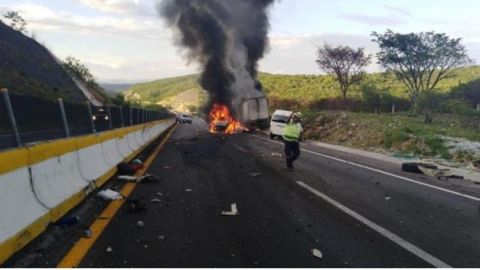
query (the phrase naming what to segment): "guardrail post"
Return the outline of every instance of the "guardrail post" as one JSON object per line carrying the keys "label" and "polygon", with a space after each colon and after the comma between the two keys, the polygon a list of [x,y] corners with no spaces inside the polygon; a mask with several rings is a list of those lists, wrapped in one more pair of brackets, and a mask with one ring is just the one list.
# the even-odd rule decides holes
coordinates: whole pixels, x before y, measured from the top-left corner
{"label": "guardrail post", "polygon": [[62,98],[58,98],[58,102],[61,115],[64,129],[65,133],[65,135],[68,139],[70,137],[70,133],[67,119],[64,106],[63,100]]}
{"label": "guardrail post", "polygon": [[89,115],[91,124],[92,132],[92,133],[96,133],[95,123],[94,123],[92,110],[90,102],[86,101],[88,102],[86,102]]}
{"label": "guardrail post", "polygon": [[22,146],[21,145],[21,140],[20,138],[18,129],[15,118],[11,103],[7,89],[2,89],[0,90],[2,94],[4,99],[5,105],[13,133],[18,147]]}
{"label": "guardrail post", "polygon": [[125,126],[124,121],[123,112],[123,108],[120,106],[119,105],[120,115],[121,127],[124,127]]}
{"label": "guardrail post", "polygon": [[140,113],[139,108],[135,108],[136,112],[136,124],[138,125],[140,121]]}
{"label": "guardrail post", "polygon": [[133,109],[130,105],[129,110],[130,125],[131,126],[133,126]]}
{"label": "guardrail post", "polygon": [[111,112],[110,105],[107,105],[107,111],[109,124],[109,128],[110,130],[113,129],[112,121]]}

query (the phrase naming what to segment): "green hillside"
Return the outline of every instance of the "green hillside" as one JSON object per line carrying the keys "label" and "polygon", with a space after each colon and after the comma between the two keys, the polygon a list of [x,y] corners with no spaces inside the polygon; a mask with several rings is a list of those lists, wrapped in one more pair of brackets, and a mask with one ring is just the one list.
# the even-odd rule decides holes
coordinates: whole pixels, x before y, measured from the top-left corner
{"label": "green hillside", "polygon": [[148,103],[160,103],[164,100],[171,97],[175,96],[185,91],[195,89],[200,90],[201,89],[197,83],[198,75],[188,75],[186,76],[176,77],[172,78],[162,79],[150,82],[137,84],[128,89],[124,93],[126,99],[132,101],[137,101],[137,100]]}
{"label": "green hillside", "polygon": [[[309,102],[322,99],[340,97],[340,93],[338,85],[334,77],[329,75],[282,75],[278,74],[260,73],[259,78],[263,85],[268,96],[272,98]],[[174,97],[185,91],[195,89],[200,91],[200,87],[197,82],[199,75],[190,75],[186,76],[163,79],[147,83],[138,84],[126,91],[126,98],[130,100],[140,100],[147,103],[162,103],[165,99]],[[362,83],[374,84],[379,89],[385,89],[397,97],[408,97],[406,87],[390,73],[375,73],[367,75]],[[472,66],[455,70],[450,77],[440,82],[437,88],[441,91],[447,92],[462,83],[466,83],[480,78],[480,66]],[[358,98],[362,96],[358,86],[353,86],[349,94],[350,98]]]}

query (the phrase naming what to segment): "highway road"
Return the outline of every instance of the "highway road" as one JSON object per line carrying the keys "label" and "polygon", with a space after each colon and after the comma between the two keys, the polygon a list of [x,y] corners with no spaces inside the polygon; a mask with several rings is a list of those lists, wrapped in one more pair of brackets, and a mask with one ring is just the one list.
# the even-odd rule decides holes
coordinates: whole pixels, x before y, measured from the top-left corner
{"label": "highway road", "polygon": [[[306,144],[293,172],[287,171],[284,159],[278,156],[283,150],[281,141],[273,141],[259,134],[239,134],[225,137],[209,134],[203,121],[197,120],[192,124],[180,124],[147,171],[161,178],[158,183],[139,184],[129,198],[144,199],[147,204],[147,211],[132,214],[123,206],[80,263],[80,267],[368,267],[480,267],[480,187],[464,180],[441,181],[424,176],[401,172],[397,165],[386,162],[334,151]],[[225,211],[230,212],[235,203],[239,215],[221,215]],[[138,221],[143,221],[144,227],[138,227]],[[312,249],[321,252],[314,257]]]}

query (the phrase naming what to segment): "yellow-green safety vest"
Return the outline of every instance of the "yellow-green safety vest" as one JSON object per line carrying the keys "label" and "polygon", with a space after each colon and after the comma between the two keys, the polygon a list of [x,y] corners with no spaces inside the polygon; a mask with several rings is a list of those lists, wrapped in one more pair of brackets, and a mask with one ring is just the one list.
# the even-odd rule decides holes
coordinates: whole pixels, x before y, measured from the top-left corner
{"label": "yellow-green safety vest", "polygon": [[300,137],[302,130],[300,125],[295,123],[290,123],[284,128],[284,132],[283,139],[287,141],[297,141],[301,138]]}

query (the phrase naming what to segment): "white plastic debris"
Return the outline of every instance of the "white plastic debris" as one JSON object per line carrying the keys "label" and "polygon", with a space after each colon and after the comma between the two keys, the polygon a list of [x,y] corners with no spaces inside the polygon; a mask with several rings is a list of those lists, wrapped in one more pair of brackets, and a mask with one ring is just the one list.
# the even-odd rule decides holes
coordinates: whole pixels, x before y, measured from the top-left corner
{"label": "white plastic debris", "polygon": [[142,221],[137,221],[137,227],[141,228],[144,227],[144,222]]}
{"label": "white plastic debris", "polygon": [[160,203],[162,201],[160,199],[156,198],[152,199],[151,198],[150,202]]}
{"label": "white plastic debris", "polygon": [[160,192],[157,193],[158,196],[162,196],[164,194]]}
{"label": "white plastic debris", "polygon": [[282,154],[277,152],[274,152],[270,154],[272,155],[270,156],[275,157],[282,157]]}
{"label": "white plastic debris", "polygon": [[192,192],[192,189],[187,189],[184,191],[188,192]]}
{"label": "white plastic debris", "polygon": [[166,237],[163,235],[159,235],[158,238],[160,240],[165,240]]}
{"label": "white plastic debris", "polygon": [[138,178],[135,176],[125,175],[122,175],[118,176],[119,181],[120,180],[124,180],[128,182],[133,182],[137,181]]}
{"label": "white plastic debris", "polygon": [[110,246],[108,246],[106,250],[106,252],[113,252],[113,248]]}
{"label": "white plastic debris", "polygon": [[323,259],[323,255],[321,251],[317,249],[312,249],[311,251],[313,255],[314,256],[321,259],[322,257]]}
{"label": "white plastic debris", "polygon": [[234,204],[231,204],[231,211],[222,211],[221,214],[225,216],[234,216],[239,215],[239,212],[238,212],[236,203],[232,203]]}
{"label": "white plastic debris", "polygon": [[261,173],[257,172],[254,172],[250,173],[250,176],[253,177],[257,177],[261,176]]}
{"label": "white plastic debris", "polygon": [[122,200],[123,198],[123,197],[119,192],[111,190],[112,189],[108,189],[100,191],[97,195],[102,198],[106,200]]}
{"label": "white plastic debris", "polygon": [[392,198],[390,197],[385,197],[385,200],[390,200]]}

